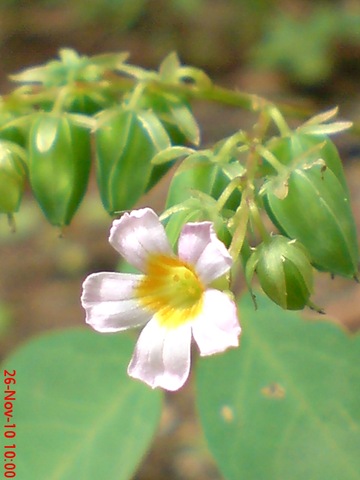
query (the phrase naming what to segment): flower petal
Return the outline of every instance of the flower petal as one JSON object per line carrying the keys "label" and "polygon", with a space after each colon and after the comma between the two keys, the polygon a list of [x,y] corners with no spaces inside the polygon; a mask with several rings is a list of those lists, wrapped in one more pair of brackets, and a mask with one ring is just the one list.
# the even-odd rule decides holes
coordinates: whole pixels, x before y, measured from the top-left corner
{"label": "flower petal", "polygon": [[134,297],[134,289],[142,279],[143,275],[138,275],[104,272],[89,275],[84,281],[81,299],[82,306],[86,311],[86,322],[99,332],[115,332],[142,325],[149,321],[152,315],[141,307],[137,298]]}
{"label": "flower petal", "polygon": [[217,278],[221,276],[229,270],[232,264],[232,258],[224,245],[217,237],[211,222],[201,222],[197,223],[187,223],[183,228],[178,241],[178,254],[180,259],[188,263],[193,265],[201,280],[207,285]]}
{"label": "flower petal", "polygon": [[212,289],[208,289],[204,295],[204,303],[202,313],[192,322],[193,336],[199,348],[201,356],[209,355],[224,351],[229,347],[235,347],[239,345],[238,337],[241,330],[238,320],[236,305],[225,293]]}
{"label": "flower petal", "polygon": [[161,327],[154,317],[144,328],[141,333],[138,340],[133,357],[129,365],[128,370],[129,375],[144,382],[153,388],[161,387],[167,390],[174,391],[182,387],[189,375],[190,366],[191,327],[189,323],[175,329],[168,329]]}
{"label": "flower petal", "polygon": [[110,232],[109,242],[125,259],[129,263],[137,268],[141,271],[145,271],[146,259],[150,253],[160,253],[172,255],[172,251],[163,226],[155,212],[149,208],[134,210],[129,213],[125,213],[119,220],[114,220]]}

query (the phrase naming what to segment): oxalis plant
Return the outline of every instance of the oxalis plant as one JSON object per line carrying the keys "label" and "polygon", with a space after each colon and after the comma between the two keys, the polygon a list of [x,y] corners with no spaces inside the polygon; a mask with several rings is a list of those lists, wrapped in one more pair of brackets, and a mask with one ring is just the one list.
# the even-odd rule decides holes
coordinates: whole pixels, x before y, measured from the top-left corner
{"label": "oxalis plant", "polygon": [[[338,480],[359,479],[359,338],[324,320],[322,309],[312,301],[315,271],[357,280],[359,259],[356,230],[342,163],[331,135],[352,127],[350,122],[334,121],[337,109],[311,116],[297,107],[278,105],[257,96],[218,87],[200,69],[182,65],[174,52],[164,59],[157,72],[129,64],[125,53],[87,57],[65,48],[57,60],[23,71],[11,77],[19,86],[0,100],[0,212],[8,215],[10,227],[15,230],[14,214],[19,210],[24,186],[28,183],[47,221],[65,233],[84,197],[93,161],[102,204],[113,220],[108,240],[123,260],[116,272],[93,272],[83,281],[81,301],[88,326],[43,334],[23,345],[5,360],[3,370],[14,373],[11,387],[17,395],[7,399],[14,427],[4,430],[5,452],[13,452],[13,462],[5,455],[5,477],[26,480],[117,480],[133,478],[159,427],[162,405],[175,393],[181,396],[185,382],[195,393],[196,407],[206,442],[222,477],[231,480]],[[254,125],[206,147],[201,145],[200,128],[192,110],[192,102],[199,99],[249,110],[254,114]],[[153,188],[170,169],[174,171],[167,194],[165,211],[156,213],[146,205],[136,210],[144,193]],[[240,297],[233,280],[244,277],[249,293]],[[315,318],[307,321],[292,311],[313,308]],[[290,128],[287,118],[302,117],[296,129]],[[124,331],[139,328],[135,336]]]}

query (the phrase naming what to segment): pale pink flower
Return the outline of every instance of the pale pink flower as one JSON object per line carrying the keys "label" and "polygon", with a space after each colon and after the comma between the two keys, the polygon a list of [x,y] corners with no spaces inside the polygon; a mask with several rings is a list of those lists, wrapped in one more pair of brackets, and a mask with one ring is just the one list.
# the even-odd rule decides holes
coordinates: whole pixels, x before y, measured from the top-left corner
{"label": "pale pink flower", "polygon": [[129,212],[113,222],[109,239],[111,245],[132,265],[143,273],[134,274],[102,272],[89,275],[84,282],[81,301],[86,313],[86,322],[99,332],[116,332],[144,325],[137,342],[135,351],[128,368],[129,375],[143,381],[153,388],[160,387],[169,390],[178,390],[185,382],[190,372],[190,349],[192,336],[197,344],[202,356],[214,354],[238,345],[240,330],[235,303],[227,294],[211,287],[213,281],[228,272],[232,264],[232,259],[223,243],[217,238],[211,222],[189,223],[184,226],[178,240],[178,257],[173,254],[163,226],[154,211],[149,208]]}

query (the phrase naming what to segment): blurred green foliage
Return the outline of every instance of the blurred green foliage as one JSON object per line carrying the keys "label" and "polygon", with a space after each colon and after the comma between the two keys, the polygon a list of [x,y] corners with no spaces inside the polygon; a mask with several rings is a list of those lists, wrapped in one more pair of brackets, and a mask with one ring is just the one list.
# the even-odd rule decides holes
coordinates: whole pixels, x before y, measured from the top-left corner
{"label": "blurred green foliage", "polygon": [[[310,3],[305,0],[296,0],[290,2],[255,0],[147,0],[67,0],[5,0],[0,4],[0,11],[13,12],[12,22],[16,30],[17,10],[24,12],[19,17],[19,22],[27,22],[32,9],[39,15],[52,10],[70,20],[71,26],[64,20],[62,29],[68,28],[71,42],[71,35],[76,35],[76,27],[80,30],[90,27],[89,48],[96,50],[97,38],[92,36],[94,31],[107,41],[112,38],[116,42],[137,39],[134,48],[144,45],[145,62],[157,61],[169,51],[176,50],[184,61],[212,71],[226,71],[244,65],[269,69],[282,72],[294,83],[309,85],[321,83],[332,77],[335,68],[341,68],[344,59],[355,66],[358,59],[360,40],[360,9],[356,2],[324,1]],[[29,29],[37,29],[38,18],[33,25],[30,21]],[[0,41],[6,34],[6,27],[0,36]],[[56,27],[50,35],[56,35]]]}
{"label": "blurred green foliage", "polygon": [[[78,479],[95,480],[103,479],[109,480],[130,479],[148,449],[159,422],[163,397],[161,391],[152,391],[140,383],[132,381],[126,373],[126,367],[134,346],[134,340],[126,336],[102,336],[84,329],[76,328],[61,332],[49,333],[35,339],[13,353],[6,361],[4,368],[16,371],[16,402],[14,418],[19,426],[16,437],[17,447],[17,476],[29,480],[51,479],[72,480]],[[43,455],[34,454],[41,449]],[[4,437],[5,445],[11,443]]]}
{"label": "blurred green foliage", "polygon": [[262,296],[258,295],[258,310],[254,311],[250,296],[245,296],[238,302],[243,329],[240,348],[231,350],[225,355],[216,355],[198,362],[196,371],[197,399],[200,418],[209,447],[223,476],[228,480],[250,479],[255,480],[305,480],[358,480],[360,438],[358,432],[359,411],[358,402],[360,385],[357,364],[360,336],[349,336],[337,326],[327,321],[304,321],[295,313],[284,312]]}
{"label": "blurred green foliage", "polygon": [[256,64],[284,72],[293,80],[305,85],[318,83],[330,76],[337,62],[341,60],[342,48],[355,45],[360,46],[360,12],[351,12],[343,9],[326,6],[315,6],[310,14],[297,17],[284,12],[279,12],[271,17],[265,24],[263,38],[255,47],[253,58]]}

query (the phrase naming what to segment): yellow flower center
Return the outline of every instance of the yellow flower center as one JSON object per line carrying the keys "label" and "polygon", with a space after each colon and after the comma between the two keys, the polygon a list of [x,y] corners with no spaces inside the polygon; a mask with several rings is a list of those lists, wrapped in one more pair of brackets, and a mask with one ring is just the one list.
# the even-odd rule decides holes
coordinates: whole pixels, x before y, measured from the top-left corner
{"label": "yellow flower center", "polygon": [[170,329],[175,328],[191,320],[201,311],[203,298],[203,293],[205,289],[193,268],[189,265],[176,258],[169,257],[161,254],[158,254],[149,256],[145,276],[136,289],[136,294],[142,306],[152,311],[156,316],[161,325]]}

